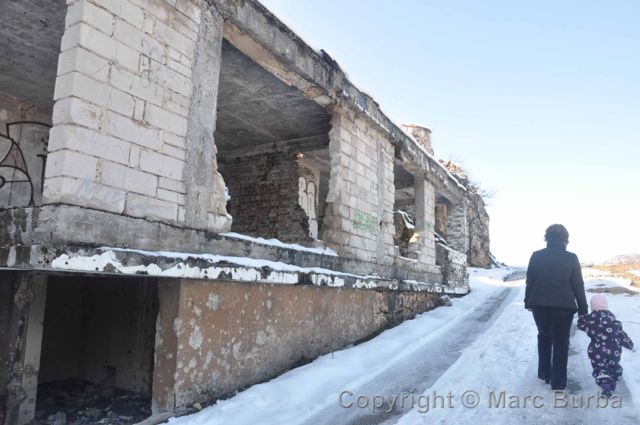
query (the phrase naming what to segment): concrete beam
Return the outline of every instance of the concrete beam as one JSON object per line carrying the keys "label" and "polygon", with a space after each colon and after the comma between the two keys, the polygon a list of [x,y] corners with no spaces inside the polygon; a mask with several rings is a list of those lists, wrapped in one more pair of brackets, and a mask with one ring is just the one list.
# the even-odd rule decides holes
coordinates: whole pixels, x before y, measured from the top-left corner
{"label": "concrete beam", "polygon": [[188,253],[218,254],[276,261],[301,267],[319,267],[359,275],[376,275],[395,280],[413,280],[439,284],[440,278],[438,273],[423,273],[416,262],[402,267],[377,264],[373,262],[269,245],[194,229],[186,229],[164,223],[135,218],[74,206],[61,205],[40,207],[0,209],[0,222],[4,222],[7,226],[0,226],[0,268],[35,269],[51,271],[51,260],[64,253],[72,253],[82,249],[94,249],[101,246],[142,249],[152,251],[170,251]]}
{"label": "concrete beam", "polygon": [[291,153],[314,151],[321,149],[328,149],[329,139],[328,133],[320,135],[286,140],[274,143],[267,143],[247,148],[228,149],[218,152],[219,159],[229,160],[244,157],[248,155],[256,155],[267,154],[276,152]]}

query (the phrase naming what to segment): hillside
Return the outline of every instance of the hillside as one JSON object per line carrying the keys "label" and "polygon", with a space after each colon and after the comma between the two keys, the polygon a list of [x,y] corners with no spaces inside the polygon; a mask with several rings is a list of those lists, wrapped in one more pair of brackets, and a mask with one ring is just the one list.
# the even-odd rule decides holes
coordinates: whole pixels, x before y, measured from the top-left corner
{"label": "hillside", "polygon": [[611,273],[612,275],[630,280],[633,286],[640,287],[640,254],[627,254],[617,256],[605,263],[598,265],[594,265],[593,268]]}

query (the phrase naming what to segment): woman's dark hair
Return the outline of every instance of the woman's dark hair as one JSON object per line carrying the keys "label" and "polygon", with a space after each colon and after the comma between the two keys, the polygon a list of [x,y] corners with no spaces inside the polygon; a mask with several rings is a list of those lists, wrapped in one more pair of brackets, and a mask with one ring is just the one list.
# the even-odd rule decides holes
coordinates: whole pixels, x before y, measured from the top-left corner
{"label": "woman's dark hair", "polygon": [[563,225],[559,224],[553,224],[546,229],[545,234],[545,241],[550,242],[560,242],[566,245],[569,241],[569,234],[567,230]]}

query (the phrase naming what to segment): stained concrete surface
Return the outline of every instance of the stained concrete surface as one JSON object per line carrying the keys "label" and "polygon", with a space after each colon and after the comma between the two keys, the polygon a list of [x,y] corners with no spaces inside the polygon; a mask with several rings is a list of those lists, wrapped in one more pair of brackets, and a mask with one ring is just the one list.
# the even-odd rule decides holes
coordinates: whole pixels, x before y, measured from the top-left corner
{"label": "stained concrete surface", "polygon": [[217,147],[222,152],[227,149],[252,146],[311,136],[328,134],[330,116],[324,108],[308,98],[298,89],[287,85],[238,50],[225,40],[222,46],[222,55],[218,99],[218,116],[215,137]]}
{"label": "stained concrete surface", "polygon": [[61,39],[64,29],[64,20],[67,8],[65,0],[4,0],[0,6],[0,75],[0,92],[32,102],[47,109],[53,105],[53,94]]}

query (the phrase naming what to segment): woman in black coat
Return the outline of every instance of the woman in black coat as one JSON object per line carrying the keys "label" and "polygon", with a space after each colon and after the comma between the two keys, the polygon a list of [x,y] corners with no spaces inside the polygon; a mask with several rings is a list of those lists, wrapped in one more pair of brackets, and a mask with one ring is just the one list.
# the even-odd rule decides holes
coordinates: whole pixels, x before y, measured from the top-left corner
{"label": "woman in black coat", "polygon": [[567,383],[567,364],[570,330],[575,311],[581,316],[587,314],[588,310],[580,264],[577,255],[566,251],[569,235],[567,230],[563,225],[555,224],[547,228],[545,234],[547,248],[534,252],[531,257],[527,271],[525,301],[525,307],[532,312],[538,331],[538,378],[550,384],[553,390],[564,390]]}

